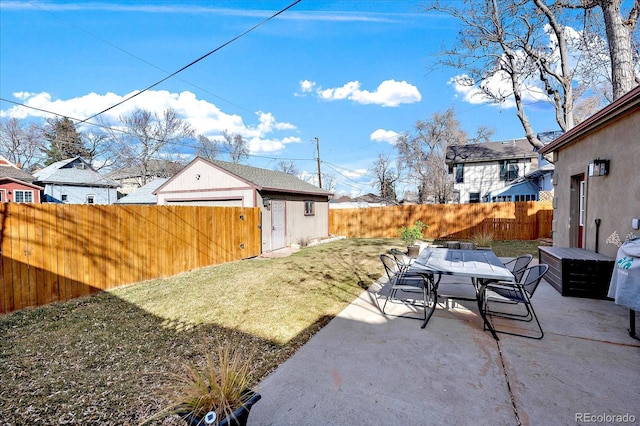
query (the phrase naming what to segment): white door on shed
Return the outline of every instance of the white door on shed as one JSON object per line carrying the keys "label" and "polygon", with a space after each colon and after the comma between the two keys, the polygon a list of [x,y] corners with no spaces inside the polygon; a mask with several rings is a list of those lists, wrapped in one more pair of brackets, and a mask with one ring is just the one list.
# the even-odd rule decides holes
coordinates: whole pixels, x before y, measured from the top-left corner
{"label": "white door on shed", "polygon": [[271,221],[272,225],[271,240],[271,251],[285,247],[285,202],[282,200],[271,200]]}

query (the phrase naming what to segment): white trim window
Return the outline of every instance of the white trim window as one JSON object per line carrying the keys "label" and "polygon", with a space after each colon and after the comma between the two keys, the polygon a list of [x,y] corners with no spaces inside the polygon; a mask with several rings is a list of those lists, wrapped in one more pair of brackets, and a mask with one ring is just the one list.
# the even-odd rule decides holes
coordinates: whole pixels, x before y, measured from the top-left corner
{"label": "white trim window", "polygon": [[19,203],[33,203],[34,201],[33,191],[31,190],[14,190],[14,202]]}
{"label": "white trim window", "polygon": [[455,164],[455,183],[464,183],[464,164]]}
{"label": "white trim window", "polygon": [[87,195],[86,200],[86,204],[95,204],[95,195],[89,194],[91,195]]}
{"label": "white trim window", "polygon": [[0,202],[5,202],[6,200],[6,190],[2,189],[0,189]]}
{"label": "white trim window", "polygon": [[584,180],[580,182],[579,191],[579,226],[584,226],[585,222],[586,195],[586,183]]}
{"label": "white trim window", "polygon": [[305,201],[304,204],[304,215],[307,216],[311,216],[315,215],[315,205],[314,201]]}

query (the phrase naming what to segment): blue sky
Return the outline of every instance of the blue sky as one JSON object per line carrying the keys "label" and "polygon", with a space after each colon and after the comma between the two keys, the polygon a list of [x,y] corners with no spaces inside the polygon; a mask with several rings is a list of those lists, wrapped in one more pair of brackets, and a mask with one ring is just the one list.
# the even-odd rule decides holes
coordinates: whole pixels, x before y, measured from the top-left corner
{"label": "blue sky", "polygon": [[[471,134],[482,124],[495,129],[494,140],[521,138],[524,134],[510,103],[496,107],[473,99],[449,82],[460,70],[434,67],[437,51],[454,41],[457,30],[455,21],[443,15],[420,12],[419,1],[317,1],[303,0],[287,11],[159,85],[101,116],[107,123],[138,108],[159,111],[172,106],[199,133],[216,139],[223,131],[242,134],[250,143],[251,155],[246,164],[273,169],[280,160],[293,160],[300,171],[316,174],[315,137],[319,139],[322,172],[334,175],[336,193],[360,194],[374,191],[367,171],[380,153],[396,154],[393,144],[395,134],[411,130],[416,121],[453,107],[464,130]],[[85,119],[156,82],[230,40],[294,1],[122,1],[82,2],[52,1],[15,2],[3,0],[0,4],[0,97],[74,118]],[[556,130],[552,108],[540,102],[528,111],[536,132]],[[37,119],[48,115],[1,101],[1,116]]]}

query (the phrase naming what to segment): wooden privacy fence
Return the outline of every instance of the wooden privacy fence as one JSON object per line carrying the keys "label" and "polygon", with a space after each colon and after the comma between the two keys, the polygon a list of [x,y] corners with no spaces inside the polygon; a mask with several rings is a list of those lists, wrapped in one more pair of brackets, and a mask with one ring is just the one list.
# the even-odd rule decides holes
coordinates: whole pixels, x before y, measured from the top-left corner
{"label": "wooden privacy fence", "polygon": [[261,251],[260,212],[258,208],[179,206],[142,206],[31,204],[0,203],[0,313],[66,300],[125,284],[172,275],[195,268],[257,256]]}
{"label": "wooden privacy fence", "polygon": [[550,201],[518,202],[463,204],[432,204],[350,209],[330,209],[330,233],[351,238],[397,238],[400,226],[413,225],[418,219],[430,227],[423,232],[426,239],[470,239],[479,234],[492,234],[494,240],[532,240],[551,236],[553,210]]}

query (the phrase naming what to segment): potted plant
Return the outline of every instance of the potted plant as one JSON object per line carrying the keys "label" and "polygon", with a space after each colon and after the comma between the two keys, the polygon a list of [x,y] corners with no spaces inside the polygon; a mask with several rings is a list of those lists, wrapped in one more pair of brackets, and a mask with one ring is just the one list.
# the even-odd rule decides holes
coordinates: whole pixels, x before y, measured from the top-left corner
{"label": "potted plant", "polygon": [[206,354],[204,366],[198,366],[194,364],[185,366],[183,374],[172,374],[171,393],[171,403],[166,409],[146,421],[169,415],[178,414],[189,426],[205,426],[209,425],[224,426],[243,426],[247,424],[249,413],[253,405],[261,399],[261,395],[249,388],[251,369],[251,358],[239,350],[226,347],[219,346],[217,352],[212,355]]}
{"label": "potted plant", "polygon": [[416,240],[423,238],[423,229],[429,227],[418,219],[413,226],[405,226],[401,227],[398,231],[400,239],[404,241],[407,246],[407,255],[410,257],[416,257],[419,252],[419,246],[415,245]]}

